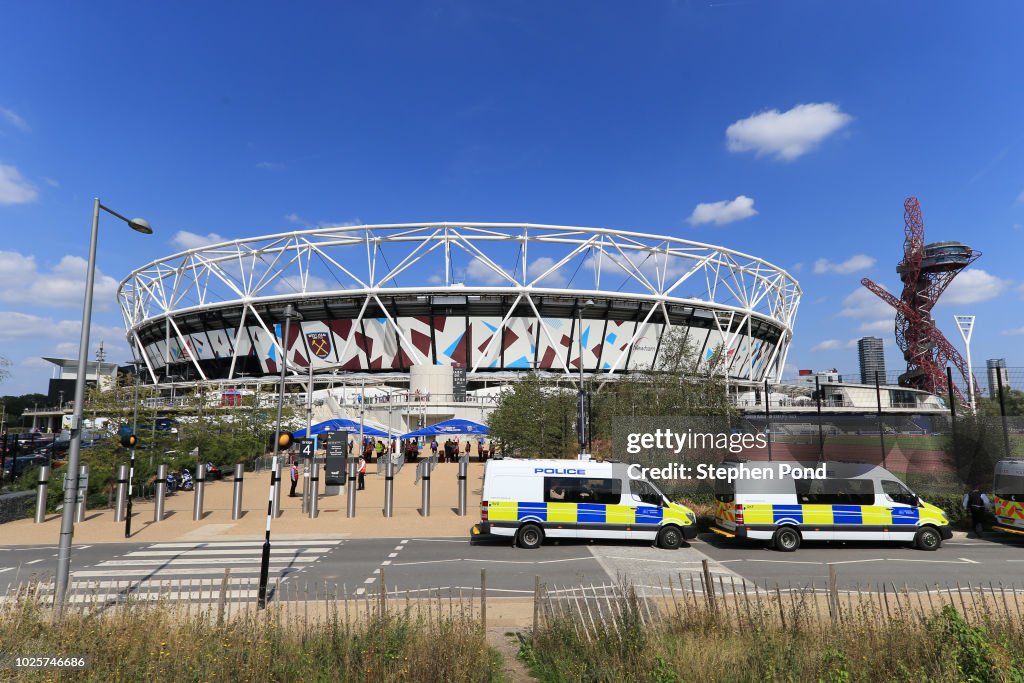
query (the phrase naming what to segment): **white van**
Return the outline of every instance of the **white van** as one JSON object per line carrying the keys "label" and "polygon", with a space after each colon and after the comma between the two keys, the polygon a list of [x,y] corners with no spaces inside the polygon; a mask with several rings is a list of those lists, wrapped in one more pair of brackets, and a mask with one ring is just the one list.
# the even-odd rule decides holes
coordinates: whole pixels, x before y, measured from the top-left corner
{"label": "white van", "polygon": [[[756,468],[766,475],[763,479],[739,478],[730,483],[725,479],[716,479],[716,505],[714,533],[730,538],[746,538],[764,540],[779,551],[795,551],[803,540],[830,541],[888,541],[913,542],[921,550],[936,550],[953,535],[948,520],[942,510],[921,500],[894,475],[881,467],[859,463],[825,462],[825,478],[796,478],[785,471],[797,463],[743,463],[743,467]],[[739,468],[741,463],[725,461],[720,465],[724,468]]]}
{"label": "white van", "polygon": [[520,548],[538,548],[545,538],[630,539],[656,541],[661,548],[675,549],[696,536],[696,517],[690,509],[671,502],[650,481],[628,478],[627,464],[615,462],[532,459],[495,459],[486,461],[481,508],[481,523],[473,527],[473,533],[511,537]]}
{"label": "white van", "polygon": [[1024,459],[998,461],[995,467],[993,487],[993,510],[998,523],[992,529],[1005,533],[1024,535]]}

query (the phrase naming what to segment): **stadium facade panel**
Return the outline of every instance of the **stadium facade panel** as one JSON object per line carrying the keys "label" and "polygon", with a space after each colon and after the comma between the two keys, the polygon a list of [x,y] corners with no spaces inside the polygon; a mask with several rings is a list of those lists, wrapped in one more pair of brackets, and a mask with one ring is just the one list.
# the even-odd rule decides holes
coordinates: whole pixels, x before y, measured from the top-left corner
{"label": "stadium facade panel", "polygon": [[[663,236],[590,228],[522,224],[426,223],[422,224],[343,226],[237,240],[189,250],[152,262],[131,273],[119,286],[118,296],[130,344],[140,352],[153,381],[172,374],[191,381],[218,381],[279,373],[283,347],[294,372],[339,373],[406,373],[413,364],[465,366],[471,382],[498,373],[538,370],[576,375],[581,362],[586,373],[612,375],[655,365],[665,334],[679,329],[701,363],[721,353],[729,378],[744,384],[779,378],[786,358],[800,296],[800,286],[788,273],[758,258],[724,248]],[[283,313],[290,303],[302,316],[283,341]]]}

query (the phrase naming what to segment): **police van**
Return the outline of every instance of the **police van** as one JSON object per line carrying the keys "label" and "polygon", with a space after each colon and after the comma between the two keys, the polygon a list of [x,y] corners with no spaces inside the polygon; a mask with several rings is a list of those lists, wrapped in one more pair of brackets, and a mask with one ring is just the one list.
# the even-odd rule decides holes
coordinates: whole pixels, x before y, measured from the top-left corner
{"label": "police van", "polygon": [[626,464],[617,462],[532,459],[500,459],[486,461],[481,506],[481,523],[473,527],[473,533],[510,537],[519,548],[538,548],[546,538],[593,539],[630,539],[654,541],[662,548],[674,549],[696,536],[696,517],[689,508],[671,502],[650,481],[629,478]]}
{"label": "police van", "polygon": [[[712,531],[724,537],[764,540],[777,550],[788,552],[797,550],[803,541],[888,541],[911,542],[921,550],[937,550],[942,541],[953,537],[949,522],[942,510],[921,500],[894,475],[881,467],[859,463],[825,462],[824,477],[796,477],[791,473],[804,471],[782,463],[745,463],[745,467],[758,467],[763,478],[715,479],[716,512]],[[739,463],[727,462],[722,467],[739,467]]]}
{"label": "police van", "polygon": [[992,529],[1005,533],[1024,535],[1024,460],[1001,460],[995,465],[993,488],[993,511],[997,521]]}

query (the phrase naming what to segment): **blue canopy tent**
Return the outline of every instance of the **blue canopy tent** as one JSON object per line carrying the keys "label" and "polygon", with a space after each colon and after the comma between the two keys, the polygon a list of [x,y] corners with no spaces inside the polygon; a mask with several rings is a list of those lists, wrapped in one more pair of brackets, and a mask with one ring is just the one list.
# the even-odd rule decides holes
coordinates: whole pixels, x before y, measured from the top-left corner
{"label": "blue canopy tent", "polygon": [[489,433],[489,428],[485,425],[469,420],[456,418],[448,420],[411,432],[402,435],[401,439],[405,439],[441,435],[455,435],[478,434],[484,435]]}
{"label": "blue canopy tent", "polygon": [[[359,431],[359,422],[351,419],[336,419],[338,418],[324,421],[313,425],[310,431],[312,434],[317,435],[327,432],[337,432],[342,431],[358,435]],[[386,438],[390,435],[385,431],[364,423],[363,430],[364,436]],[[293,433],[294,438],[303,438],[307,436],[307,429],[302,429]]]}

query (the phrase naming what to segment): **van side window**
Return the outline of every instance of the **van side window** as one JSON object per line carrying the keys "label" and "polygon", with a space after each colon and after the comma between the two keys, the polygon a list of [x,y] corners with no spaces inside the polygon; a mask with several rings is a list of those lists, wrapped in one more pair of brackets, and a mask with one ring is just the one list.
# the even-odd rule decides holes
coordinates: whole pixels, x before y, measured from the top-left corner
{"label": "van side window", "polygon": [[873,505],[874,499],[873,480],[857,479],[795,479],[798,501],[802,504],[838,505]]}
{"label": "van side window", "polygon": [[917,497],[907,489],[904,485],[897,481],[883,480],[881,483],[882,491],[894,502],[909,505],[917,505]]}
{"label": "van side window", "polygon": [[568,478],[544,477],[544,502],[559,502],[574,503],[578,502],[579,488],[580,479]]}
{"label": "van side window", "polygon": [[621,499],[621,481],[617,479],[592,479],[544,477],[544,502],[586,503],[601,504],[619,504]]}
{"label": "van side window", "polygon": [[660,506],[662,503],[662,497],[649,482],[643,480],[631,479],[629,482],[630,493],[635,496],[639,497],[640,501],[647,504]]}

